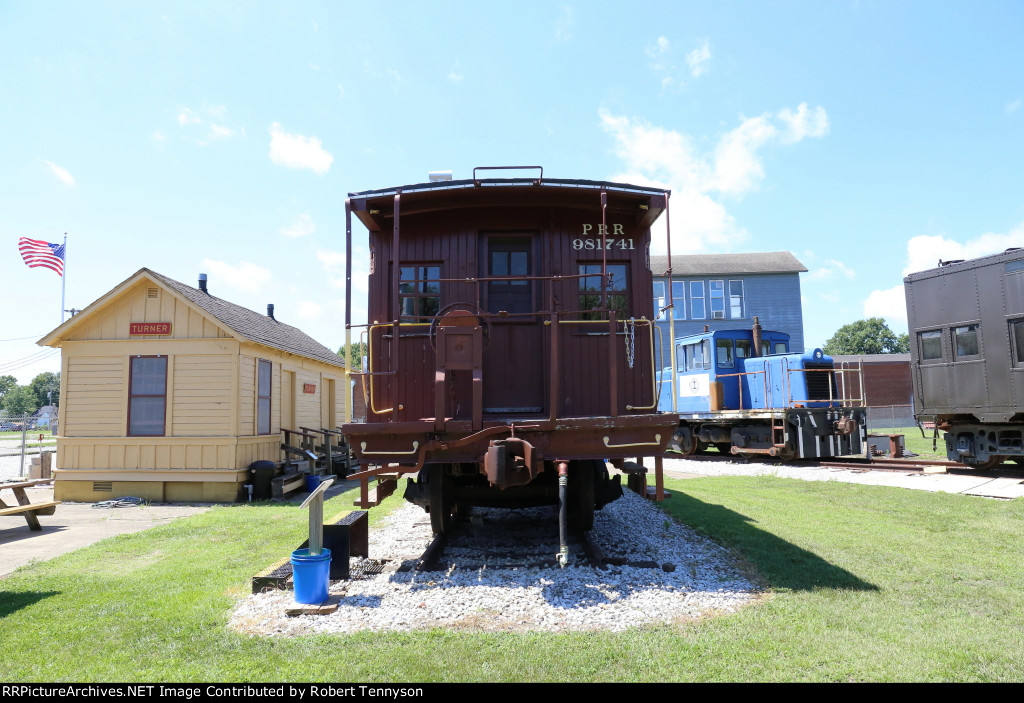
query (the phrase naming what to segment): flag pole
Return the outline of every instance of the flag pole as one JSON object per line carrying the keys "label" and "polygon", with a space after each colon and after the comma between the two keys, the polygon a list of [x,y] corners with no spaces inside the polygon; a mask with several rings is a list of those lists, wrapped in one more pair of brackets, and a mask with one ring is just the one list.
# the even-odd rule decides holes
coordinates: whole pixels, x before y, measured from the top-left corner
{"label": "flag pole", "polygon": [[64,245],[63,243],[64,253],[63,269],[61,277],[62,281],[61,320],[62,325],[64,321],[65,309],[65,290],[66,284],[67,262],[67,235],[65,231],[64,238]]}

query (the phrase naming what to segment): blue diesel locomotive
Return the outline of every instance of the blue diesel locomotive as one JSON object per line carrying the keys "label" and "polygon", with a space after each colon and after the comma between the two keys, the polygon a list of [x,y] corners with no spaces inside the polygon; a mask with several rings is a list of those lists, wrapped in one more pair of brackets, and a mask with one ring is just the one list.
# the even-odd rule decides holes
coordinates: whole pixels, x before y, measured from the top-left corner
{"label": "blue diesel locomotive", "polygon": [[[761,329],[756,320],[752,330],[715,330],[676,339],[676,374],[668,367],[659,372],[660,393],[659,410],[678,413],[680,421],[669,448],[687,456],[714,446],[719,452],[743,456],[766,455],[783,459],[809,459],[868,454],[866,412],[861,398],[850,397],[862,387],[859,368],[836,369],[832,359],[818,349],[804,353],[789,353],[789,334]],[[673,410],[673,376],[677,403]]]}

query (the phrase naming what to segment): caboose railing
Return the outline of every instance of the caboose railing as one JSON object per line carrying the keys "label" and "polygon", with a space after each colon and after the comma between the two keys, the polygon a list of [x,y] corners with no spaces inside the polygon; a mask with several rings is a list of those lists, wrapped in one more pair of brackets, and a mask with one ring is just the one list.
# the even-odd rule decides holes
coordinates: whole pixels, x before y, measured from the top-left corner
{"label": "caboose railing", "polygon": [[[506,320],[510,318],[546,316],[542,324],[550,329],[549,382],[549,419],[556,420],[561,412],[561,390],[559,368],[559,352],[560,346],[558,329],[563,325],[607,326],[607,332],[599,333],[608,335],[609,376],[607,380],[609,393],[609,416],[618,416],[618,388],[619,360],[618,339],[621,327],[628,336],[632,325],[634,336],[636,327],[646,328],[649,351],[649,369],[652,403],[648,405],[625,404],[626,411],[653,410],[658,406],[659,386],[655,369],[655,330],[659,335],[662,331],[645,317],[618,320],[616,310],[539,310],[527,313],[479,313],[481,318]],[[396,397],[392,397],[392,407],[378,409],[377,376],[397,376],[398,348],[391,355],[390,369],[379,369],[375,366],[381,351],[375,347],[375,332],[389,328],[395,331],[392,339],[398,339],[402,329],[430,327],[430,322],[410,322],[390,321],[352,326],[365,328],[360,332],[360,343],[366,343],[368,368],[359,372],[349,372],[352,377],[360,377],[367,409],[372,415],[386,415],[405,409]],[[561,319],[565,317],[577,317],[586,313],[608,313],[608,320]],[[518,277],[498,277],[494,279],[474,279],[474,284],[491,280],[522,280]],[[544,281],[556,278],[580,278],[594,274],[574,276],[547,277]],[[539,280],[544,277],[531,277]]]}

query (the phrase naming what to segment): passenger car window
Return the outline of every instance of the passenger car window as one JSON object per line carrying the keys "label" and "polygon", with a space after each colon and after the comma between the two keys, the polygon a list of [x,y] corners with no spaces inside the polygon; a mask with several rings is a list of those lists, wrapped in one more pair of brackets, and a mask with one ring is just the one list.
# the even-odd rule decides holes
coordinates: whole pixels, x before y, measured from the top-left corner
{"label": "passenger car window", "polygon": [[918,332],[919,356],[921,361],[942,360],[941,332],[935,329],[935,331]]}
{"label": "passenger car window", "polygon": [[966,357],[975,357],[979,356],[978,325],[970,325],[955,327],[953,331],[954,345],[957,361]]}
{"label": "passenger car window", "polygon": [[1010,331],[1010,335],[1013,346],[1013,365],[1016,367],[1024,366],[1024,319],[1018,319],[1009,321]]}

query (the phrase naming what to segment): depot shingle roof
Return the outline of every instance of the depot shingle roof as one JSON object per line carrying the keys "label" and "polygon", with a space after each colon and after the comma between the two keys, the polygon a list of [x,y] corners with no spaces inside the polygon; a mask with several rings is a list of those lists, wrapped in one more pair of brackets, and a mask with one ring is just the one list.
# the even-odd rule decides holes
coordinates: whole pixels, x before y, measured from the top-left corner
{"label": "depot shingle roof", "polygon": [[[672,256],[673,277],[737,274],[799,273],[808,270],[794,255],[786,251],[774,252],[727,254],[685,254]],[[656,276],[665,276],[668,268],[668,255],[651,255],[651,272]]]}
{"label": "depot shingle roof", "polygon": [[145,268],[138,273],[145,272],[209,314],[231,330],[247,340],[290,353],[314,359],[338,366],[344,366],[342,357],[313,339],[297,328],[182,283]]}
{"label": "depot shingle roof", "polygon": [[345,367],[342,357],[310,337],[299,329],[275,319],[222,299],[143,267],[137,272],[40,340],[38,344],[49,345],[63,336],[73,327],[142,278],[147,278],[180,296],[212,318],[228,332],[240,339],[340,367]]}

